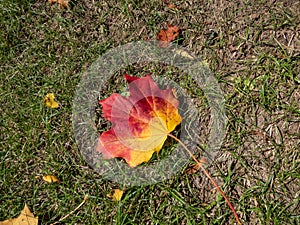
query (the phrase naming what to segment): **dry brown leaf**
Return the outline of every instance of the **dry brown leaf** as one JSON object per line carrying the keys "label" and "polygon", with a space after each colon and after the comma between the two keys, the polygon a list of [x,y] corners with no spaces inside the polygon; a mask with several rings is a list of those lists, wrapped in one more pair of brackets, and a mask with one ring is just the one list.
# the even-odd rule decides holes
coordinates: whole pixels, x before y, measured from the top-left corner
{"label": "dry brown leaf", "polygon": [[169,8],[176,9],[177,8],[173,3],[169,3],[168,6]]}
{"label": "dry brown leaf", "polygon": [[271,139],[267,134],[261,131],[257,130],[252,130],[251,133],[253,135],[255,135],[264,139],[267,141],[270,141]]}
{"label": "dry brown leaf", "polygon": [[31,213],[26,203],[21,213],[18,217],[13,219],[11,218],[7,220],[0,222],[0,225],[38,225],[38,217],[34,217],[33,213]]}
{"label": "dry brown leaf", "polygon": [[201,164],[197,163],[187,169],[186,172],[188,174],[193,174],[197,172],[198,172],[198,171],[202,165],[206,164],[207,162],[205,158],[201,158],[203,159],[200,159],[200,163]]}
{"label": "dry brown leaf", "polygon": [[60,181],[56,176],[50,175],[46,175],[42,177],[44,181],[45,181],[49,183],[51,183],[60,182]]}
{"label": "dry brown leaf", "polygon": [[157,36],[157,39],[159,42],[160,47],[165,48],[171,41],[175,40],[175,39],[179,34],[179,27],[171,25],[168,25],[168,29],[164,29],[160,30],[160,31]]}
{"label": "dry brown leaf", "polygon": [[163,1],[169,8],[176,9],[177,8],[173,3],[166,0],[163,0]]}
{"label": "dry brown leaf", "polygon": [[178,49],[176,49],[175,52],[183,57],[191,59],[195,59],[194,58],[191,54],[184,50]]}
{"label": "dry brown leaf", "polygon": [[68,6],[69,0],[49,0],[47,1],[51,4],[58,3],[59,4],[61,8],[65,8],[69,9],[69,4]]}

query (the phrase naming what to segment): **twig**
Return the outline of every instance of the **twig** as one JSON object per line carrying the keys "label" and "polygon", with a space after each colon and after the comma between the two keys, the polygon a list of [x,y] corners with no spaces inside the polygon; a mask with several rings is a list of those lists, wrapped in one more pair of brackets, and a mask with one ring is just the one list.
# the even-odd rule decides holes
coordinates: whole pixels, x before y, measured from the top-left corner
{"label": "twig", "polygon": [[57,221],[49,225],[54,225],[59,223],[64,220],[71,215],[81,207],[86,201],[88,197],[88,195],[86,194],[82,202],[72,211],[63,217],[61,218]]}
{"label": "twig", "polygon": [[223,197],[233,213],[238,224],[240,225],[243,223],[241,223],[237,214],[233,206],[229,200],[216,182],[210,175],[207,170],[203,167],[203,163],[198,160],[191,152],[182,141],[173,135],[171,134],[169,134],[167,135],[179,142],[190,155],[192,158],[199,166],[214,185]]}

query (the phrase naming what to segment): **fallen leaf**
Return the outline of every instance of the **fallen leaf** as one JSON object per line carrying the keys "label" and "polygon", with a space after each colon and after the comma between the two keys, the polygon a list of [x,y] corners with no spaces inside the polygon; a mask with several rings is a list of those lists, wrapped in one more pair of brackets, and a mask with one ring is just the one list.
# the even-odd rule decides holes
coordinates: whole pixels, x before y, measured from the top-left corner
{"label": "fallen leaf", "polygon": [[199,163],[201,164],[197,163],[188,168],[186,171],[187,174],[193,174],[197,172],[198,172],[198,171],[201,167],[203,165],[207,163],[207,160],[205,158],[201,158],[199,162],[201,162]]}
{"label": "fallen leaf", "polygon": [[176,9],[177,8],[173,3],[169,3],[168,6],[169,8]]}
{"label": "fallen leaf", "polygon": [[185,50],[177,49],[176,48],[175,53],[178,54],[183,57],[191,59],[194,59],[194,56],[193,56],[188,52]]}
{"label": "fallen leaf", "polygon": [[50,175],[46,175],[42,177],[44,181],[45,181],[49,183],[51,183],[60,182],[60,181],[56,176]]}
{"label": "fallen leaf", "polygon": [[163,0],[163,4],[164,2],[168,7],[173,9],[177,8],[173,3],[168,1],[169,0]]}
{"label": "fallen leaf", "polygon": [[69,9],[69,4],[68,6],[69,0],[49,0],[47,1],[51,4],[58,3],[59,4],[61,8],[65,8]]}
{"label": "fallen leaf", "polygon": [[0,225],[38,225],[38,217],[34,217],[33,213],[31,213],[26,203],[21,213],[18,217],[13,219],[11,218],[7,220],[0,222]]}
{"label": "fallen leaf", "polygon": [[113,192],[112,198],[113,200],[118,202],[119,201],[120,201],[123,195],[124,191],[119,189],[114,189],[114,194]]}
{"label": "fallen leaf", "polygon": [[175,40],[175,39],[179,34],[179,27],[171,25],[168,25],[168,29],[164,29],[160,30],[160,31],[157,36],[157,39],[159,42],[160,47],[165,48],[171,41]]}
{"label": "fallen leaf", "polygon": [[55,97],[53,93],[50,93],[46,95],[44,99],[44,102],[47,107],[52,108],[58,108],[59,106],[58,101],[57,103],[54,99]]}
{"label": "fallen leaf", "polygon": [[172,89],[161,90],[158,86],[152,79],[150,75],[140,78],[136,77],[132,77],[126,74],[125,77],[129,85],[130,96],[126,97],[118,94],[113,94],[105,100],[98,101],[102,105],[103,111],[103,116],[112,123],[112,127],[109,131],[103,132],[100,136],[96,150],[101,152],[105,159],[120,157],[126,160],[130,167],[134,167],[144,162],[148,162],[152,156],[154,152],[159,153],[169,133],[174,130],[177,125],[182,121],[177,109],[179,104],[178,100],[173,96]]}
{"label": "fallen leaf", "polygon": [[249,133],[252,135],[257,135],[257,136],[262,138],[266,140],[266,141],[270,141],[271,139],[272,138],[265,133],[261,131],[257,130],[253,130]]}

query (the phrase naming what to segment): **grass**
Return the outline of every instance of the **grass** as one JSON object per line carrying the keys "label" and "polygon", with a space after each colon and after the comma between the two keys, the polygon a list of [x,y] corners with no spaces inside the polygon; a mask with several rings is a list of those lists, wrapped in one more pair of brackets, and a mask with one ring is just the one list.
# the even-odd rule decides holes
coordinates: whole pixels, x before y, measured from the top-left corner
{"label": "grass", "polygon": [[[234,217],[225,202],[202,173],[188,174],[184,169],[167,181],[156,184],[126,189],[124,199],[118,203],[113,202],[106,196],[121,186],[104,179],[87,165],[80,153],[74,140],[72,126],[72,103],[76,87],[87,68],[102,54],[113,47],[133,41],[155,39],[157,32],[168,24],[178,25],[182,30],[182,44],[208,62],[225,94],[228,124],[222,150],[215,164],[207,168],[232,202],[244,224],[300,224],[299,184],[300,174],[299,148],[300,144],[300,90],[299,3],[289,0],[272,3],[262,0],[250,2],[240,1],[209,1],[200,3],[195,1],[173,1],[179,9],[170,9],[160,1],[90,1],[72,1],[70,10],[64,10],[55,5],[51,6],[45,1],[13,1],[3,0],[0,4],[0,99],[1,109],[0,132],[1,183],[0,196],[0,221],[18,216],[26,201],[34,215],[39,217],[41,224],[51,224],[70,212],[82,202],[85,194],[89,195],[88,202],[62,222],[66,224],[234,224]],[[191,95],[194,102],[205,114],[207,106],[202,92],[189,87],[191,80],[179,76],[178,80]],[[45,108],[42,98],[49,92],[54,92],[61,106],[58,110]],[[35,176],[53,174],[62,179],[61,183],[48,184]],[[161,73],[160,69],[150,67],[143,70]],[[207,115],[199,118],[201,124],[207,124]],[[206,131],[204,127],[201,145],[205,145]]]}

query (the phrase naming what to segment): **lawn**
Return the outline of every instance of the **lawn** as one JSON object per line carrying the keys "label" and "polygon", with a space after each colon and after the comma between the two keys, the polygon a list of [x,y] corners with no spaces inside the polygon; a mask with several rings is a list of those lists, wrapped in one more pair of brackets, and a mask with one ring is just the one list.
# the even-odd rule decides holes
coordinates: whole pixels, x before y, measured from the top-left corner
{"label": "lawn", "polygon": [[[227,122],[225,138],[215,161],[206,168],[224,191],[234,206],[243,224],[300,224],[300,19],[300,2],[291,0],[275,1],[260,0],[256,1],[171,1],[175,8],[161,0],[149,1],[124,0],[118,1],[81,1],[71,0],[69,9],[61,8],[56,4],[50,5],[49,1],[1,0],[0,5],[0,100],[1,107],[0,136],[1,179],[0,187],[0,221],[17,217],[26,203],[42,224],[52,224],[70,213],[88,196],[87,202],[59,223],[62,224],[236,224],[233,214],[223,198],[202,171],[192,174],[187,173],[187,166],[165,181],[141,186],[127,187],[122,200],[116,203],[109,197],[115,188],[124,188],[121,184],[106,179],[87,163],[81,153],[75,140],[72,119],[73,100],[78,86],[90,67],[102,55],[112,49],[131,42],[155,40],[158,32],[170,24],[177,25],[182,32],[175,42],[200,58],[208,65],[224,94]],[[188,75],[177,69],[169,66],[150,63],[131,65],[120,69],[106,85],[106,89],[99,92],[99,99],[103,99],[113,93],[124,89],[125,83],[122,75],[126,72],[140,77],[148,73],[174,80],[185,92],[199,111],[197,119],[201,126],[198,147],[205,150],[209,133],[209,105],[203,92]],[[155,155],[150,164],[172,154],[176,141],[168,140],[160,155]],[[109,125],[101,117],[101,107],[95,105],[95,124],[99,132],[104,131]],[[56,109],[47,108],[43,100],[47,93],[54,93],[60,107]],[[61,183],[46,183],[41,177],[48,174],[57,176]]]}

